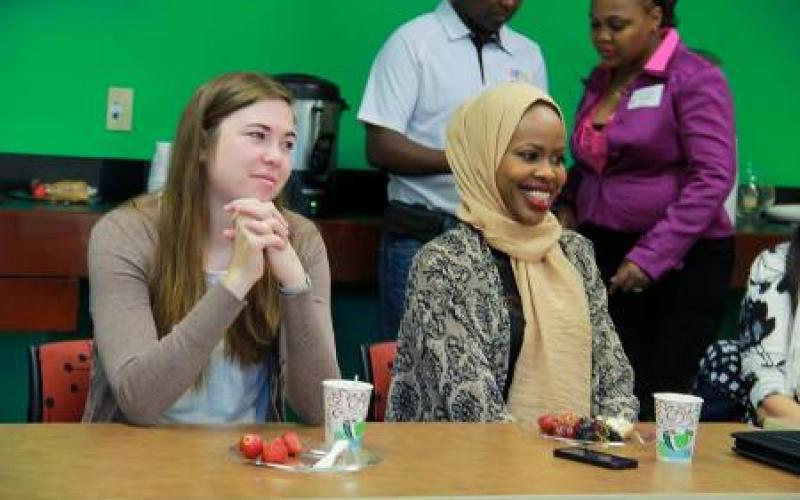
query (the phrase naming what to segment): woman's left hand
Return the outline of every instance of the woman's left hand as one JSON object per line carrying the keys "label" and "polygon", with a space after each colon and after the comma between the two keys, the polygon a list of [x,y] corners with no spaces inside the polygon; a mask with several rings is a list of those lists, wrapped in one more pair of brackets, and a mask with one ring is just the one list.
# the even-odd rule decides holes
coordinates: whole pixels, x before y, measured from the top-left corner
{"label": "woman's left hand", "polygon": [[615,275],[610,279],[609,295],[613,294],[617,291],[639,293],[643,291],[652,284],[651,278],[636,264],[626,259],[618,269]]}
{"label": "woman's left hand", "polygon": [[235,199],[226,206],[226,210],[233,213],[238,217],[248,218],[248,227],[260,234],[270,233],[279,237],[280,243],[272,245],[268,245],[265,249],[265,257],[276,280],[285,288],[301,288],[306,282],[306,272],[289,240],[289,227],[282,215],[272,202],[262,202],[253,198]]}

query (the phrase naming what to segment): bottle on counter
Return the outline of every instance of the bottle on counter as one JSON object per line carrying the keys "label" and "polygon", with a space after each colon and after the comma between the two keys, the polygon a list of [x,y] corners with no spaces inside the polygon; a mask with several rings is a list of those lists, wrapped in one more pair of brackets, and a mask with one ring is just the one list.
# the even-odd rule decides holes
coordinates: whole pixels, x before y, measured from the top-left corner
{"label": "bottle on counter", "polygon": [[744,219],[754,220],[758,218],[760,214],[759,193],[759,187],[757,175],[752,161],[748,161],[743,169],[739,178],[740,182],[738,189],[738,216]]}
{"label": "bottle on counter", "polygon": [[759,186],[759,211],[762,213],[767,212],[769,208],[775,205],[776,197],[776,189],[774,185],[769,185],[762,182]]}

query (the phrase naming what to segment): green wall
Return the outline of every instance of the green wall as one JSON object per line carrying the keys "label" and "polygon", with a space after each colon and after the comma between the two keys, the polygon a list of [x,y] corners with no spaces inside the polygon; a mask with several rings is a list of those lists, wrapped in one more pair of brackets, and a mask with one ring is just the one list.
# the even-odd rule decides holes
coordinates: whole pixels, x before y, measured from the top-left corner
{"label": "green wall", "polygon": [[[97,157],[150,158],[156,140],[170,139],[180,110],[196,86],[219,72],[244,69],[271,72],[304,72],[324,76],[338,83],[352,108],[343,115],[339,164],[346,168],[365,168],[362,128],[354,119],[371,61],[385,38],[398,24],[436,6],[436,0],[292,0],[224,0],[131,0],[123,3],[94,0],[3,0],[0,4],[0,97],[3,106],[0,121],[0,152],[53,154]],[[678,11],[684,37],[690,46],[702,47],[721,56],[735,93],[742,160],[752,160],[759,166],[766,181],[780,185],[800,185],[800,169],[792,149],[794,122],[800,114],[800,105],[791,87],[800,77],[797,53],[800,46],[800,0],[681,0]],[[588,0],[526,1],[512,24],[541,43],[549,66],[552,92],[568,111],[574,110],[580,91],[580,78],[587,73],[595,58],[587,37]],[[104,131],[106,90],[110,86],[134,87],[134,130],[129,133]]]}

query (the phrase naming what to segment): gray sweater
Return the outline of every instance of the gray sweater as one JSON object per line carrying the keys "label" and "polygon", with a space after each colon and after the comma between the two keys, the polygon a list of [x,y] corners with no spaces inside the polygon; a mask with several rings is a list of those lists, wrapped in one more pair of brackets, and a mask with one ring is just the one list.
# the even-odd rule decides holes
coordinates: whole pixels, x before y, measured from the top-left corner
{"label": "gray sweater", "polygon": [[[107,214],[93,227],[88,252],[91,312],[94,323],[95,355],[90,392],[83,417],[84,422],[119,421],[151,426],[193,384],[207,363],[212,351],[246,305],[220,284],[210,287],[190,312],[159,341],[152,312],[148,283],[157,237],[156,216],[125,205]],[[266,363],[274,369],[271,375],[273,404],[268,419],[280,419],[284,399],[306,423],[320,423],[323,419],[322,380],[341,377],[336,358],[330,306],[330,273],[325,246],[317,229],[309,220],[293,213],[287,213],[286,217],[293,233],[302,236],[303,246],[295,249],[311,280],[311,289],[300,294],[280,297],[281,320],[277,351],[270,354],[276,362]]]}

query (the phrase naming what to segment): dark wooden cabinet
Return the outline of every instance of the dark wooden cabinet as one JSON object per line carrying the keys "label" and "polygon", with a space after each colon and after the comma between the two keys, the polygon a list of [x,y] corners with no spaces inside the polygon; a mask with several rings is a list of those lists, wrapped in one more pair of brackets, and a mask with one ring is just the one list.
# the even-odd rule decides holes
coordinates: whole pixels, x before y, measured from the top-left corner
{"label": "dark wooden cabinet", "polygon": [[[86,250],[92,226],[102,216],[102,212],[76,211],[74,206],[68,211],[25,209],[16,210],[0,208],[0,331],[40,331],[73,332],[77,327],[80,281],[87,276]],[[378,249],[381,231],[380,218],[365,219],[325,219],[316,221],[326,245],[334,283],[371,283],[376,281]]]}
{"label": "dark wooden cabinet", "polygon": [[378,265],[378,252],[380,244],[382,228],[382,221],[378,218],[371,219],[321,219],[315,221],[319,229],[325,243],[331,270],[332,282],[337,283],[373,283],[377,281]]}
{"label": "dark wooden cabinet", "polygon": [[80,279],[86,276],[86,248],[91,228],[101,214],[86,212],[69,212],[26,210],[0,210],[0,331],[52,331],[71,332],[76,330],[77,324]]}
{"label": "dark wooden cabinet", "polygon": [[79,279],[67,277],[15,277],[1,276],[0,281],[0,331],[45,331],[74,332],[77,328],[79,304]]}

